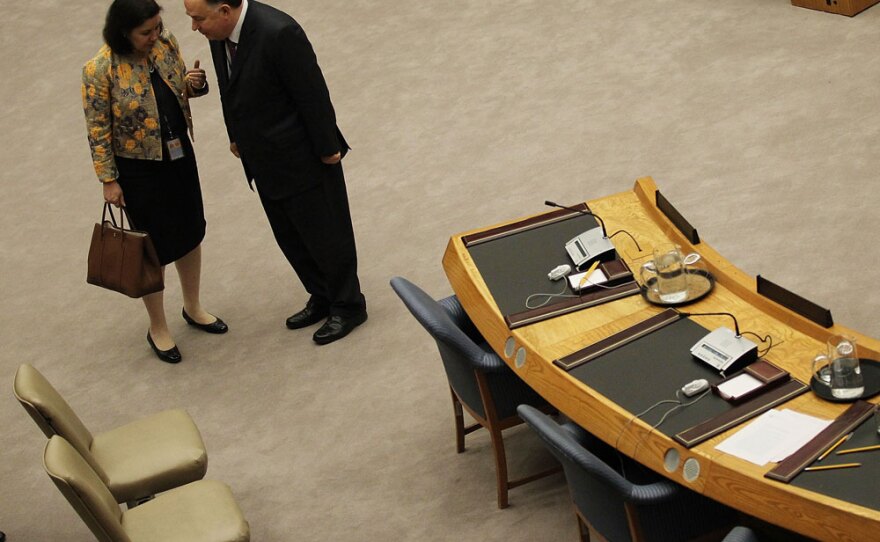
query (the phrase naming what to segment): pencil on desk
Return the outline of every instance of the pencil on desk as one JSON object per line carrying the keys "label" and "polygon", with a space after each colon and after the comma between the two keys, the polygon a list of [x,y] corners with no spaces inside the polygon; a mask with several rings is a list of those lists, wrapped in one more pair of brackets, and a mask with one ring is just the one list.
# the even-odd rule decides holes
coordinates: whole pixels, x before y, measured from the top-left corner
{"label": "pencil on desk", "polygon": [[845,454],[861,452],[876,450],[880,450],[880,445],[871,445],[873,446],[868,446],[856,448],[841,450],[837,452],[837,455],[841,455]]}
{"label": "pencil on desk", "polygon": [[817,471],[848,468],[860,467],[862,463],[844,463],[846,464],[829,465],[821,466],[806,467],[803,471]]}
{"label": "pencil on desk", "polygon": [[586,282],[587,282],[589,277],[596,269],[599,266],[600,262],[599,260],[596,260],[584,274],[578,285],[578,290],[581,290]]}
{"label": "pencil on desk", "polygon": [[846,441],[851,437],[853,433],[849,433],[849,434],[842,437],[832,446],[823,453],[817,460],[817,462],[820,462],[826,457],[834,450]]}

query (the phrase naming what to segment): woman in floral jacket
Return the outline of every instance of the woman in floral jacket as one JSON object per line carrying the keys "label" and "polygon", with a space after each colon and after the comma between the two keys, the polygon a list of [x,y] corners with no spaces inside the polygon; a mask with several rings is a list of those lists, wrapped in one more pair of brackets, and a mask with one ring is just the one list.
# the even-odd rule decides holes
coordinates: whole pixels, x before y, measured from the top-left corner
{"label": "woman in floral jacket", "polygon": [[[103,34],[106,43],[83,68],[82,96],[94,168],[102,186],[105,201],[126,208],[136,228],[149,233],[162,265],[174,262],[179,275],[183,296],[183,318],[187,323],[209,333],[225,333],[228,329],[223,321],[205,311],[199,297],[201,246],[205,231],[205,221],[197,167],[191,142],[192,124],[188,99],[208,93],[205,73],[196,61],[194,68],[187,71],[175,37],[161,25],[160,6],[153,0],[114,0],[108,11]],[[163,291],[142,297],[151,322],[147,335],[148,344],[162,361],[177,363],[182,357],[168,329],[164,311]]]}

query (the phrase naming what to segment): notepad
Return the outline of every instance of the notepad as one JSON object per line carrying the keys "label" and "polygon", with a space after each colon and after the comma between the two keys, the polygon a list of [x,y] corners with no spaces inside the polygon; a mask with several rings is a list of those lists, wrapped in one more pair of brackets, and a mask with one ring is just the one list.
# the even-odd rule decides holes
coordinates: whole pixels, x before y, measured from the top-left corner
{"label": "notepad", "polygon": [[762,386],[764,383],[748,373],[742,373],[737,376],[723,382],[716,387],[719,395],[723,398],[729,400],[736,400],[748,394]]}
{"label": "notepad", "polygon": [[597,269],[592,272],[585,282],[581,285],[582,280],[586,274],[585,272],[569,275],[568,279],[572,290],[577,291],[589,288],[592,286],[606,282],[608,280],[604,272],[600,269]]}
{"label": "notepad", "polygon": [[761,394],[790,380],[790,373],[766,360],[762,359],[746,366],[743,370],[731,375],[723,381],[713,386],[714,392],[727,401],[737,403]]}

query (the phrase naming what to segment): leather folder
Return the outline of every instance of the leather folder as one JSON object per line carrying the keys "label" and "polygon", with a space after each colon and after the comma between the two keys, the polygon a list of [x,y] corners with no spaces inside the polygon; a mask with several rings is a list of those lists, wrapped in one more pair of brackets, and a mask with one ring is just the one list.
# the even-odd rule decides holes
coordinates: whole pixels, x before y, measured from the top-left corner
{"label": "leather folder", "polygon": [[825,451],[843,436],[851,432],[873,414],[874,405],[865,401],[859,400],[852,405],[826,428],[800,449],[780,463],[773,469],[765,474],[765,477],[786,483],[790,482]]}
{"label": "leather folder", "polygon": [[746,421],[807,391],[809,386],[796,379],[790,379],[782,384],[756,396],[714,417],[675,435],[674,439],[685,447],[690,448],[714,436]]}
{"label": "leather folder", "polygon": [[667,309],[662,312],[596,343],[590,345],[564,357],[554,360],[554,364],[564,370],[569,371],[606,353],[634,341],[683,318],[681,314],[673,309]]}

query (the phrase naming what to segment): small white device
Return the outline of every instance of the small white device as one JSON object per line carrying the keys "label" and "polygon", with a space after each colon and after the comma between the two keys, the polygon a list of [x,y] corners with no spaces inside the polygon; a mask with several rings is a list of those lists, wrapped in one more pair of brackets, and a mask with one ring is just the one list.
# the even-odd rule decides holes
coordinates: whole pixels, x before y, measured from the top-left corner
{"label": "small white device", "polygon": [[741,336],[736,336],[733,330],[725,327],[721,327],[706,335],[691,348],[691,354],[722,373],[728,370],[736,370],[757,360],[757,345]]}
{"label": "small white device", "polygon": [[706,379],[698,379],[684,385],[681,390],[685,397],[691,397],[700,393],[708,389],[710,385]]}
{"label": "small white device", "polygon": [[563,264],[558,266],[551,270],[548,274],[548,278],[552,281],[557,281],[570,274],[572,270],[571,266],[567,264]]}
{"label": "small white device", "polygon": [[615,248],[610,239],[606,237],[602,228],[597,226],[580,234],[566,243],[565,248],[576,267],[580,268],[584,264],[607,252],[611,251]]}

